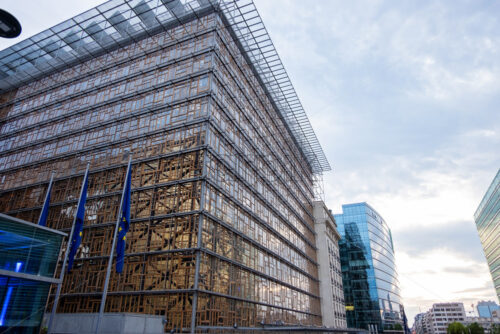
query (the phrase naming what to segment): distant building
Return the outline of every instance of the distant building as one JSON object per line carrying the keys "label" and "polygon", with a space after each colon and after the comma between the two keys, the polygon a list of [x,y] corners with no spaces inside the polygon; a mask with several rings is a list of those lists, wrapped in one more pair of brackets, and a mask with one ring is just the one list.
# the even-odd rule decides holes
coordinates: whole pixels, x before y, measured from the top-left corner
{"label": "distant building", "polygon": [[498,304],[493,301],[479,301],[477,305],[477,310],[479,317],[486,318],[491,318],[492,316],[492,312],[494,311],[498,311],[500,308]]}
{"label": "distant building", "polygon": [[429,311],[425,313],[423,318],[422,325],[423,333],[428,334],[432,333],[431,328],[431,314]]}
{"label": "distant building", "polygon": [[415,334],[446,334],[449,324],[456,322],[462,323],[465,327],[473,323],[477,323],[485,329],[485,333],[490,333],[491,325],[500,325],[500,320],[498,317],[500,310],[493,308],[494,302],[483,302],[478,302],[478,306],[491,306],[491,317],[485,317],[481,316],[477,317],[468,317],[466,314],[463,303],[458,302],[448,303],[436,303],[425,313],[418,314],[415,318],[415,322],[413,328]]}
{"label": "distant building", "polygon": [[495,288],[497,293],[497,297],[500,298],[500,266],[498,262],[498,254],[500,250],[500,168],[488,189],[474,215],[475,222],[488,264]]}
{"label": "distant building", "polygon": [[340,238],[334,218],[325,205],[323,201],[315,201],[313,209],[315,224],[317,255],[319,267],[321,306],[323,325],[327,327],[343,328],[347,327],[346,320],[345,307],[339,249],[338,245]]}
{"label": "distant building", "polygon": [[424,322],[425,317],[425,313],[420,313],[416,315],[414,319],[414,324],[412,330],[413,333],[416,334],[426,334]]}
{"label": "distant building", "polygon": [[362,328],[375,332],[398,329],[403,330],[404,323],[403,318],[403,306],[401,301],[399,283],[396,270],[391,232],[387,224],[379,214],[370,206],[366,203],[342,205],[343,214],[334,215],[340,234],[342,238],[339,243],[340,249],[347,323],[348,327]]}
{"label": "distant building", "polygon": [[453,322],[459,322],[464,323],[466,318],[466,314],[463,303],[455,302],[451,303],[439,303],[433,304],[432,308],[427,312],[426,323],[427,321],[426,327],[427,331],[426,334],[446,334],[448,325]]}
{"label": "distant building", "polygon": [[2,214],[0,214],[0,314],[0,332],[19,333],[39,333],[41,323],[51,284],[59,282],[54,276],[63,238],[67,234]]}
{"label": "distant building", "polygon": [[431,333],[430,323],[431,323],[430,319],[431,317],[430,312],[426,312],[424,315],[424,318],[422,323],[423,333],[427,334]]}
{"label": "distant building", "polygon": [[500,325],[500,320],[497,318],[474,317],[473,317],[466,317],[464,322],[462,323],[466,326],[467,326],[473,323],[476,323],[483,327],[485,331],[485,333],[490,333],[490,332],[492,325]]}

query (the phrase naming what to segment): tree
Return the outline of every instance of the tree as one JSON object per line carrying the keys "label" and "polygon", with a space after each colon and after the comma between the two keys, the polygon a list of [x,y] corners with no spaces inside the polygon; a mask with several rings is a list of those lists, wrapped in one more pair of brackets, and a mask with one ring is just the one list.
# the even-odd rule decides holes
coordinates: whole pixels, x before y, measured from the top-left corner
{"label": "tree", "polygon": [[475,322],[468,325],[467,328],[468,329],[470,334],[484,334],[484,328],[481,326],[476,322]]}
{"label": "tree", "polygon": [[496,324],[491,325],[490,334],[500,334],[500,325]]}
{"label": "tree", "polygon": [[458,322],[453,322],[449,324],[447,330],[447,334],[468,334],[466,329],[464,325]]}
{"label": "tree", "polygon": [[394,330],[397,330],[402,331],[403,329],[402,325],[398,323],[397,322],[394,326]]}

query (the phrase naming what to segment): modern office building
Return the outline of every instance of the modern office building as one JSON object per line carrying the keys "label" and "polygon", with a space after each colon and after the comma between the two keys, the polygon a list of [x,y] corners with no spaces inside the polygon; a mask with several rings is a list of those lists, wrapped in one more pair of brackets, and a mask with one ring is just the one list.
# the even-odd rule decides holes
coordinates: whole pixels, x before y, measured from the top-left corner
{"label": "modern office building", "polygon": [[487,318],[491,318],[493,315],[494,311],[496,311],[500,310],[500,307],[496,302],[492,301],[479,301],[476,307],[479,317]]}
{"label": "modern office building", "polygon": [[476,225],[490,271],[496,292],[500,301],[500,214],[500,168],[479,205],[474,215]]}
{"label": "modern office building", "polygon": [[123,273],[111,276],[105,311],[148,314],[164,316],[166,330],[194,332],[260,326],[318,326],[322,325],[313,211],[314,179],[330,167],[252,0],[112,0],[0,52],[0,211],[30,221],[37,219],[52,170],[56,172],[47,226],[64,231],[70,229],[86,164],[91,162],[83,239],[73,270],[65,276],[58,313],[96,313],[99,309],[128,154],[132,154],[132,221],[127,240]]}
{"label": "modern office building", "polygon": [[317,255],[319,268],[321,306],[323,325],[327,327],[342,328],[347,328],[341,268],[340,260],[339,245],[340,236],[333,216],[323,201],[314,201],[314,214],[316,238]]}
{"label": "modern office building", "polygon": [[49,228],[4,215],[0,213],[0,333],[39,333],[41,323],[51,284],[60,282],[54,276],[62,242],[66,234]]}
{"label": "modern office building", "polygon": [[342,239],[339,241],[347,322],[348,327],[362,328],[375,332],[381,332],[385,330],[404,329],[404,311],[401,299],[397,272],[395,264],[394,251],[391,232],[386,222],[371,206],[366,203],[342,205],[343,214],[334,215]]}

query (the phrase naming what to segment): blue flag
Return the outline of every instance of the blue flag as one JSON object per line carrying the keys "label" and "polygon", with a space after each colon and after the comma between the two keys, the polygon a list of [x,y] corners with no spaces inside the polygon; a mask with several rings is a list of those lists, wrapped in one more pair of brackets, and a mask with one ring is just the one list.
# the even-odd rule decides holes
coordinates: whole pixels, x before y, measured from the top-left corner
{"label": "blue flag", "polygon": [[88,180],[88,171],[84,177],[83,187],[80,198],[78,204],[77,210],[76,219],[74,230],[71,242],[71,246],[69,255],[67,272],[69,272],[72,268],[75,256],[78,249],[81,243],[82,237],[82,232],[84,223],[85,209],[86,200],[87,196]]}
{"label": "blue flag", "polygon": [[46,225],[50,203],[50,197],[53,181],[53,180],[52,176],[48,187],[47,190],[46,198],[41,211],[38,223],[39,225],[46,226]]}
{"label": "blue flag", "polygon": [[128,232],[130,225],[131,186],[131,167],[129,162],[128,172],[125,183],[125,190],[123,196],[122,210],[120,220],[118,232],[118,238],[116,248],[117,257],[116,264],[116,272],[121,273],[123,269],[126,240],[126,233]]}

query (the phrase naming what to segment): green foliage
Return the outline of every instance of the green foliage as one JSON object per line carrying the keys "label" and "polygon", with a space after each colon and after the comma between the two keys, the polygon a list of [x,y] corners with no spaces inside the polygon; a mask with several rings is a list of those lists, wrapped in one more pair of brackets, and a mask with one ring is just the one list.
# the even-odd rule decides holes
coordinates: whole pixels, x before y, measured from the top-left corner
{"label": "green foliage", "polygon": [[467,328],[470,334],[484,334],[484,328],[481,326],[476,322],[474,322],[467,326]]}
{"label": "green foliage", "polygon": [[465,326],[462,324],[458,322],[453,322],[449,324],[447,330],[447,334],[468,334]]}
{"label": "green foliage", "polygon": [[397,323],[394,325],[394,329],[397,330],[403,330],[403,326],[401,324]]}
{"label": "green foliage", "polygon": [[490,330],[490,334],[500,334],[500,325],[497,324],[493,324]]}

